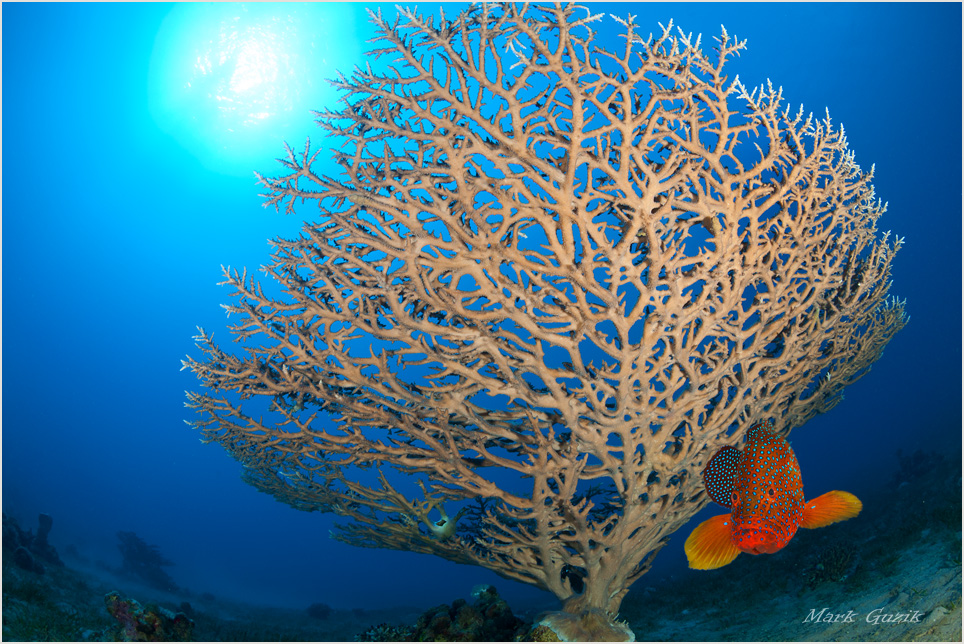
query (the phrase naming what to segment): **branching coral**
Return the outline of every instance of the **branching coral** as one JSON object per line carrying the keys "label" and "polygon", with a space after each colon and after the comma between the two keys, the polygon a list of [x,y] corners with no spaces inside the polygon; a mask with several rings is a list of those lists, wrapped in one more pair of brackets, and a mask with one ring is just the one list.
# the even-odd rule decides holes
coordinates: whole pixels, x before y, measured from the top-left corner
{"label": "branching coral", "polygon": [[[550,590],[575,616],[611,615],[669,537],[706,503],[699,474],[708,457],[760,419],[774,418],[783,434],[839,403],[843,389],[863,375],[906,320],[903,303],[888,297],[892,259],[902,242],[876,229],[884,208],[832,120],[791,112],[772,85],[749,90],[722,70],[745,44],[723,32],[711,57],[696,39],[670,26],[644,39],[633,19],[619,20],[624,36],[614,49],[600,46],[592,29],[603,17],[580,7],[485,5],[437,22],[402,9],[395,24],[373,13],[381,45],[372,56],[393,58],[386,72],[360,69],[334,83],[345,92],[342,111],[318,113],[320,125],[345,147],[332,153],[345,172],[336,179],[316,172],[319,150],[288,151],[283,177],[262,177],[268,204],[293,212],[296,202],[314,202],[321,210],[299,239],[275,239],[273,261],[262,269],[284,292],[274,297],[244,271],[224,270],[238,301],[225,308],[242,319],[231,331],[245,348],[241,355],[222,350],[202,330],[197,340],[207,359],[184,361],[211,391],[189,394],[189,406],[202,413],[192,424],[244,464],[246,481],[299,509],[333,511],[351,520],[335,537],[359,545],[431,553]],[[482,509],[443,540],[429,532],[426,512],[471,499]]]}

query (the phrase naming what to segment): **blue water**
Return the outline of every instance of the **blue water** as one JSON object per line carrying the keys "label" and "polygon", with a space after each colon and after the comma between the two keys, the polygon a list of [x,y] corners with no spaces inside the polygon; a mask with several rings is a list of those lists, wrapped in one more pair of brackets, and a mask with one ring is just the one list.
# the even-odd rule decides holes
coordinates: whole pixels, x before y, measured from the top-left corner
{"label": "blue water", "polygon": [[[228,347],[220,264],[255,269],[268,260],[267,238],[292,235],[315,213],[308,204],[291,217],[262,209],[252,171],[278,174],[283,139],[299,149],[307,136],[324,146],[309,110],[335,106],[337,95],[320,81],[364,61],[365,41],[374,35],[361,5],[261,6],[244,9],[239,5],[5,4],[3,11],[3,457],[3,509],[29,528],[42,510],[55,518],[51,541],[62,550],[70,543],[89,558],[118,566],[117,531],[135,531],[177,564],[168,571],[181,587],[264,603],[299,606],[321,601],[337,608],[412,605],[426,607],[466,595],[478,583],[494,583],[511,603],[550,596],[482,570],[410,553],[352,548],[327,538],[334,517],[295,511],[242,483],[238,464],[185,425],[184,390],[198,389],[193,375],[178,368],[185,353],[201,358],[191,339],[200,324]],[[895,465],[897,448],[960,452],[961,363],[959,277],[961,265],[961,6],[957,4],[827,4],[735,5],[595,4],[592,10],[635,15],[654,31],[671,19],[709,44],[721,25],[749,45],[728,68],[749,87],[772,79],[792,105],[842,122],[862,168],[876,163],[876,194],[890,205],[879,225],[907,239],[894,264],[892,293],[905,298],[912,321],[892,342],[868,376],[847,390],[845,402],[791,435],[808,495],[841,488],[859,495],[875,488]],[[689,574],[681,547],[689,525],[662,551],[648,579]],[[705,509],[691,525],[717,512]],[[316,170],[335,173],[325,160]]]}

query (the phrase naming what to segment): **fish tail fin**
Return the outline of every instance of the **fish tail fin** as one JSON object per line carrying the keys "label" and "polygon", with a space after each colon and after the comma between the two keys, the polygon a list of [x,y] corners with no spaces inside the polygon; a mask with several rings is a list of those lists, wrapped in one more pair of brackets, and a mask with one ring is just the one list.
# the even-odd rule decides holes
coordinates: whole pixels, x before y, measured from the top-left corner
{"label": "fish tail fin", "polygon": [[706,570],[719,568],[732,562],[741,551],[731,541],[732,529],[732,519],[730,515],[719,515],[702,522],[687,538],[684,549],[691,569]]}
{"label": "fish tail fin", "polygon": [[822,527],[855,517],[859,514],[862,508],[862,502],[854,495],[847,492],[835,490],[805,502],[803,514],[800,527],[812,529]]}

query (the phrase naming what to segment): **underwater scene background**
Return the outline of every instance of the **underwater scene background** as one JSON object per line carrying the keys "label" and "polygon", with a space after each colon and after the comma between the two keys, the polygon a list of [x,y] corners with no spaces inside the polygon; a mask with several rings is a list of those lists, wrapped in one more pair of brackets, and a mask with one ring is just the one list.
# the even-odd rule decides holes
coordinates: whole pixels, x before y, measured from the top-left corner
{"label": "underwater scene background", "polygon": [[[284,142],[327,147],[310,111],[334,106],[339,94],[322,80],[365,63],[366,41],[374,35],[364,9],[395,15],[394,4],[3,4],[4,170],[2,461],[4,639],[106,639],[114,613],[135,610],[121,598],[105,603],[103,586],[128,597],[193,614],[196,639],[300,639],[403,638],[403,631],[372,632],[380,623],[414,624],[421,612],[455,600],[486,601],[486,583],[523,619],[558,606],[554,596],[482,569],[406,552],[355,548],[329,538],[336,516],[295,511],[241,481],[241,465],[185,424],[184,390],[198,390],[196,377],[180,368],[184,354],[200,357],[192,339],[199,325],[229,347],[220,265],[254,270],[268,261],[270,237],[292,237],[317,214],[308,204],[289,216],[262,207],[253,173],[279,174]],[[723,26],[748,46],[727,68],[749,87],[774,81],[790,104],[843,123],[860,167],[874,165],[877,196],[890,204],[878,227],[906,239],[894,262],[892,293],[906,299],[911,321],[891,342],[869,374],[846,390],[846,401],[790,434],[806,491],[848,490],[864,500],[863,514],[845,523],[798,536],[778,554],[741,558],[726,569],[689,570],[682,545],[692,528],[719,511],[708,507],[674,535],[624,601],[621,612],[639,639],[959,639],[961,546],[961,355],[959,305],[961,254],[961,5],[955,4],[679,4],[592,3],[593,13],[632,14],[653,33],[669,21],[708,40]],[[922,618],[891,623],[863,619],[875,609]],[[823,617],[858,612],[861,626]],[[318,169],[337,177],[338,167],[323,155]],[[598,27],[602,37],[617,24],[608,18]],[[469,5],[445,5],[449,16]]]}

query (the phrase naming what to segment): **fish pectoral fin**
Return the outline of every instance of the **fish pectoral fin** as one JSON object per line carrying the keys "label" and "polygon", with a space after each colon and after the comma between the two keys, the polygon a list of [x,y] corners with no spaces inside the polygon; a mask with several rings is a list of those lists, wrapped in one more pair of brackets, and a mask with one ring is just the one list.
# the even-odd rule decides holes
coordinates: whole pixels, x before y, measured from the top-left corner
{"label": "fish pectoral fin", "polygon": [[812,529],[822,527],[855,517],[859,514],[862,508],[862,502],[854,495],[847,492],[835,490],[805,502],[800,527]]}
{"label": "fish pectoral fin", "polygon": [[690,568],[701,570],[707,570],[719,568],[732,562],[741,551],[731,541],[732,529],[732,519],[730,515],[719,515],[702,522],[687,538],[684,548]]}

